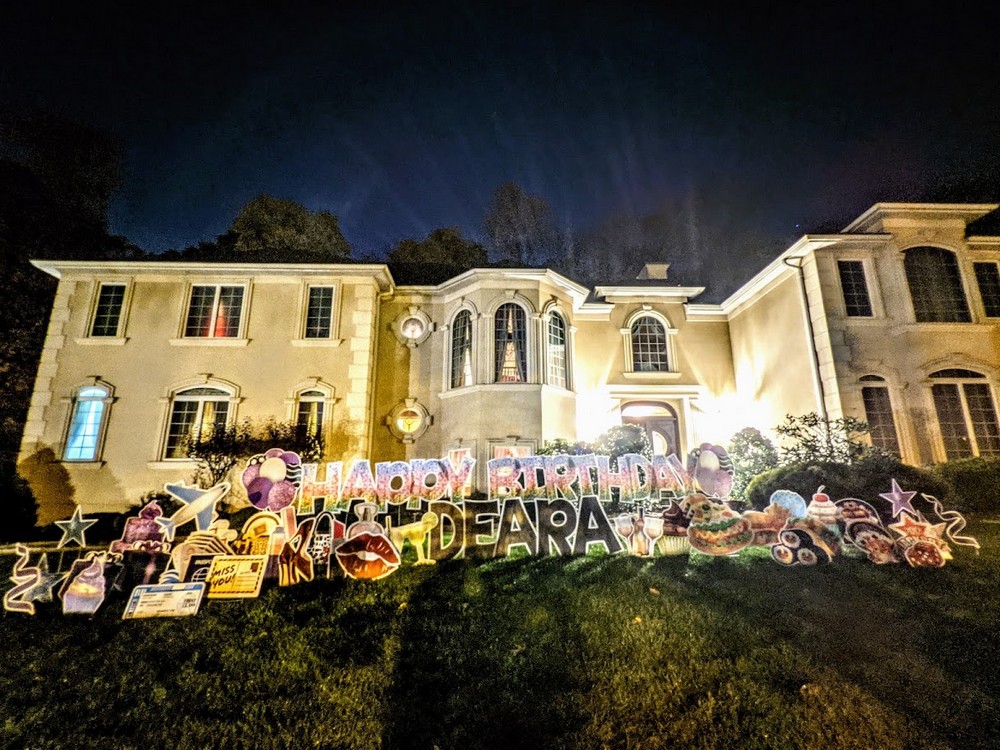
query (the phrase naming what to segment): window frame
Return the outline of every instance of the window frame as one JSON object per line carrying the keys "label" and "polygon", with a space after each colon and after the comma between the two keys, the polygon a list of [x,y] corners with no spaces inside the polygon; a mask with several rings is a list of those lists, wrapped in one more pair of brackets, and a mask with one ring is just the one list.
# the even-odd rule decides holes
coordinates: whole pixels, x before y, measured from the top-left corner
{"label": "window frame", "polygon": [[335,387],[317,378],[313,378],[296,386],[291,392],[290,397],[286,399],[288,414],[288,419],[298,427],[302,397],[312,391],[320,395],[309,396],[307,402],[320,402],[323,411],[319,434],[324,444],[324,452],[329,442],[329,437],[334,415],[334,406],[338,400],[335,396]]}
{"label": "window frame", "polygon": [[[73,395],[63,400],[68,406],[61,450],[61,461],[65,463],[80,464],[104,464],[103,456],[111,408],[115,400],[113,386],[99,378],[95,378],[87,382],[80,384],[73,389]],[[68,455],[70,439],[80,404],[100,402],[102,406],[96,433],[94,437],[93,454],[89,457],[72,457]],[[89,397],[81,398],[80,393],[92,389],[104,391],[104,397]]]}
{"label": "window frame", "polygon": [[[668,318],[662,313],[648,305],[644,305],[640,309],[633,311],[626,319],[620,331],[623,337],[624,353],[624,372],[626,377],[655,379],[660,378],[677,378],[680,374],[676,346],[676,337],[678,330],[672,326]],[[666,369],[650,370],[636,369],[634,336],[632,330],[639,321],[647,316],[658,323],[662,327],[664,338],[664,356],[666,360]]]}
{"label": "window frame", "polygon": [[[835,259],[837,271],[837,276],[840,287],[840,296],[844,317],[855,319],[868,319],[876,317],[876,311],[873,296],[869,270],[864,259],[851,257],[839,257]],[[848,301],[848,293],[844,277],[844,266],[847,264],[855,265],[860,270],[861,280],[868,312],[864,313],[851,313],[851,307]]]}
{"label": "window frame", "polygon": [[[476,323],[478,316],[472,308],[465,306],[457,310],[452,317],[448,326],[447,361],[446,375],[448,390],[456,390],[477,385],[476,340]],[[469,382],[462,382],[456,385],[455,349],[456,322],[463,314],[468,316],[468,338]]]}
{"label": "window frame", "polygon": [[[1000,456],[1000,415],[997,411],[996,391],[992,379],[980,371],[964,367],[939,369],[929,374],[928,379],[930,404],[934,414],[940,454],[945,461],[956,460],[962,458],[986,456]],[[943,393],[943,388],[954,388],[962,418],[962,423],[969,451],[961,455],[949,455],[948,445],[942,425],[937,393]],[[992,408],[992,423],[974,421],[968,395],[966,386],[979,386],[983,388]],[[976,430],[981,424],[988,427],[992,424],[996,449],[984,453],[979,443],[983,437]],[[935,391],[936,386],[942,389]]]}
{"label": "window frame", "polygon": [[[552,308],[545,311],[544,324],[545,382],[552,387],[567,390],[572,390],[571,346],[570,346],[571,328],[565,314],[557,308]],[[555,382],[559,379],[554,377],[553,368],[555,359],[553,355],[552,330],[553,317],[559,319],[562,329],[562,345],[561,382]]]}
{"label": "window frame", "polygon": [[[532,333],[532,321],[536,317],[531,309],[518,299],[508,298],[497,304],[490,318],[491,341],[490,352],[490,383],[494,385],[507,385],[520,386],[535,382],[533,366],[535,361],[532,355],[534,340]],[[497,323],[500,312],[508,305],[512,305],[515,309],[519,309],[523,319],[523,346],[521,351],[517,352],[515,330],[515,356],[518,360],[517,364],[523,367],[523,377],[519,380],[501,380],[502,365],[498,358],[498,328]]]}
{"label": "window frame", "polygon": [[[902,442],[896,418],[896,411],[893,404],[892,392],[886,379],[878,375],[864,375],[859,380],[860,387],[859,392],[866,422],[869,426],[869,436],[873,446],[898,457],[902,457]],[[885,441],[881,438],[877,438],[875,434],[871,429],[873,422],[870,416],[875,412],[869,411],[869,402],[866,396],[866,391],[874,394],[875,391],[880,391],[888,406],[889,425],[892,431],[892,437],[896,448],[888,447],[880,443]],[[882,428],[887,427],[883,423]]]}
{"label": "window frame", "polygon": [[[324,341],[334,338],[335,328],[335,321],[339,296],[337,286],[330,284],[307,284],[304,293],[303,318],[300,338],[309,341]],[[313,291],[329,291],[330,295],[326,335],[311,335],[309,326],[312,307]]]}
{"label": "window frame", "polygon": [[[939,245],[920,244],[901,249],[903,272],[909,297],[910,307],[913,317],[913,321],[918,324],[966,324],[974,322],[970,301],[970,290],[957,250]],[[915,268],[911,277],[911,269],[907,264],[908,258],[915,257],[914,252],[928,250],[937,251],[940,258],[949,258],[956,276],[957,287],[950,290],[960,292],[964,308],[964,319],[934,320],[921,319],[920,315],[923,310],[923,305],[919,309],[914,292]],[[935,290],[940,290],[942,281],[938,275]],[[917,278],[917,282],[924,283],[921,279]]]}
{"label": "window frame", "polygon": [[[159,460],[169,462],[191,461],[188,456],[175,456],[169,455],[171,447],[171,429],[174,423],[175,406],[179,403],[188,403],[195,402],[199,403],[192,425],[200,423],[204,415],[204,403],[208,401],[227,403],[225,422],[226,427],[236,422],[236,408],[240,400],[237,388],[231,384],[216,380],[208,380],[183,384],[171,390],[170,395],[166,398],[165,423],[161,433]],[[193,397],[184,394],[199,389],[214,389],[221,392],[217,397],[208,397],[206,393]]]}
{"label": "window frame", "polygon": [[995,261],[981,261],[975,260],[972,262],[973,270],[973,275],[976,281],[976,287],[979,297],[979,301],[984,318],[988,320],[1000,318],[1000,297],[999,295],[993,310],[995,314],[991,314],[991,310],[987,303],[987,299],[983,291],[983,285],[980,276],[979,268],[991,267],[997,276],[998,290],[1000,290],[1000,265]]}
{"label": "window frame", "polygon": [[[184,307],[182,312],[178,339],[171,343],[233,345],[245,345],[250,303],[251,282],[243,280],[225,280],[208,282],[194,281],[188,284]],[[212,311],[217,311],[223,287],[241,288],[242,292],[237,329],[234,336],[219,336],[211,335],[205,336],[188,334],[189,323],[191,316],[191,305],[194,298],[196,288],[214,288]]]}

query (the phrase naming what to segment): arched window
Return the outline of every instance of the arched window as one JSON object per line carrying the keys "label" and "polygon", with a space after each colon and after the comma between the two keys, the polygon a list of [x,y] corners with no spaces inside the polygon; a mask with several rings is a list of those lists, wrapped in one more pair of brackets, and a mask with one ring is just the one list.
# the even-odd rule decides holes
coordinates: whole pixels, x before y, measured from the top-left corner
{"label": "arched window", "polygon": [[885,384],[885,379],[875,375],[867,375],[860,378],[863,385],[861,389],[866,421],[869,426],[869,432],[873,445],[880,449],[898,456],[900,455],[900,448],[888,389]]}
{"label": "arched window", "polygon": [[505,303],[498,308],[495,314],[495,344],[494,381],[500,383],[527,383],[527,336],[525,311],[520,305],[513,303]]}
{"label": "arched window", "polygon": [[935,371],[929,377],[935,381],[932,386],[932,394],[947,460],[973,456],[1000,454],[1000,430],[992,393],[984,375],[971,370],[952,368]]}
{"label": "arched window", "polygon": [[198,386],[184,389],[176,392],[171,399],[171,408],[164,451],[164,459],[180,459],[187,458],[187,452],[190,441],[199,438],[206,438],[211,435],[212,431],[226,426],[230,417],[230,409],[231,393],[218,387],[208,386]]}
{"label": "arched window", "polygon": [[666,331],[662,323],[655,317],[648,315],[644,315],[635,319],[630,327],[632,358],[632,371],[637,372],[666,372],[670,371],[668,352],[668,345]]}
{"label": "arched window", "polygon": [[451,330],[451,355],[450,366],[451,376],[450,383],[452,388],[457,388],[474,384],[472,352],[473,332],[473,323],[471,311],[466,309],[460,311],[452,321]]}
{"label": "arched window", "polygon": [[950,251],[936,247],[917,247],[905,251],[904,267],[917,322],[967,322],[971,320],[955,255]]}
{"label": "arched window", "polygon": [[67,461],[94,461],[98,459],[111,399],[110,389],[101,385],[93,385],[81,388],[77,391],[72,401],[72,411],[63,458]]}
{"label": "arched window", "polygon": [[299,392],[296,407],[296,428],[302,434],[321,439],[324,435],[325,419],[325,408],[328,395],[321,390],[315,389],[310,389]]}
{"label": "arched window", "polygon": [[554,386],[565,388],[569,387],[567,346],[567,333],[565,320],[557,311],[551,311],[548,317],[547,330],[547,361],[548,383]]}

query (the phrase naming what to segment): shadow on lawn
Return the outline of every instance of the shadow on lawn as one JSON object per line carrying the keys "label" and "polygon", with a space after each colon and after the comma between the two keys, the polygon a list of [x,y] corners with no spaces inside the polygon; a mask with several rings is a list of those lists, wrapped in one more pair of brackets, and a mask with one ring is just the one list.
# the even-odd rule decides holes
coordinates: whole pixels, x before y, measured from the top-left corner
{"label": "shadow on lawn", "polygon": [[[863,560],[837,559],[830,567],[784,569],[765,560],[704,559],[690,567],[678,592],[681,599],[715,610],[719,623],[728,623],[731,637],[786,645],[805,656],[818,672],[831,670],[881,704],[906,717],[927,742],[937,737],[955,747],[994,747],[1000,732],[1000,663],[996,651],[1000,630],[995,614],[975,617],[976,605],[994,607],[999,583],[993,566],[962,551],[966,557],[942,570],[912,569],[905,566],[876,567]],[[966,598],[980,593],[984,587],[993,590],[987,600]],[[659,561],[654,569],[662,575],[670,574]],[[733,644],[734,655],[746,644]]]}
{"label": "shadow on lawn", "polygon": [[586,688],[579,683],[582,672],[574,662],[580,652],[580,636],[572,615],[573,580],[560,573],[566,562],[556,559],[526,559],[485,564],[459,560],[440,563],[411,595],[400,635],[401,649],[396,662],[383,741],[388,748],[475,747],[542,748],[583,722],[567,698]]}

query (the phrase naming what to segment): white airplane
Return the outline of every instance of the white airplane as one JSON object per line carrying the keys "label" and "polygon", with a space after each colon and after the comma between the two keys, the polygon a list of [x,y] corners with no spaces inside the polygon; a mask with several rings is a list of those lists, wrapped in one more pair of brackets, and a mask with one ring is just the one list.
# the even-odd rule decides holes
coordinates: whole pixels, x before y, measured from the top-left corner
{"label": "white airplane", "polygon": [[169,518],[155,518],[156,522],[163,528],[167,541],[172,541],[178,528],[194,519],[198,531],[207,531],[216,518],[215,505],[232,488],[229,482],[222,482],[204,490],[194,486],[187,486],[182,483],[165,485],[165,490],[185,505]]}

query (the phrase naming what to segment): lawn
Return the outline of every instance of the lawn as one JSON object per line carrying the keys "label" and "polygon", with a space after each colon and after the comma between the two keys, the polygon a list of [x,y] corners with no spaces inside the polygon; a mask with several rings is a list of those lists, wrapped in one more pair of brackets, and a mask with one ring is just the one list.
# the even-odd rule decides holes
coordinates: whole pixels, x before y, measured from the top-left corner
{"label": "lawn", "polygon": [[122,621],[120,601],[93,617],[4,616],[0,677],[0,746],[14,748],[624,748],[996,748],[1000,730],[1000,525],[980,517],[969,525],[984,547],[979,557],[963,547],[944,569],[913,569],[839,557],[829,567],[789,569],[760,558],[672,558],[588,557],[446,562],[433,567],[406,567],[381,582],[333,580],[266,592],[256,601],[208,601],[194,619]]}

